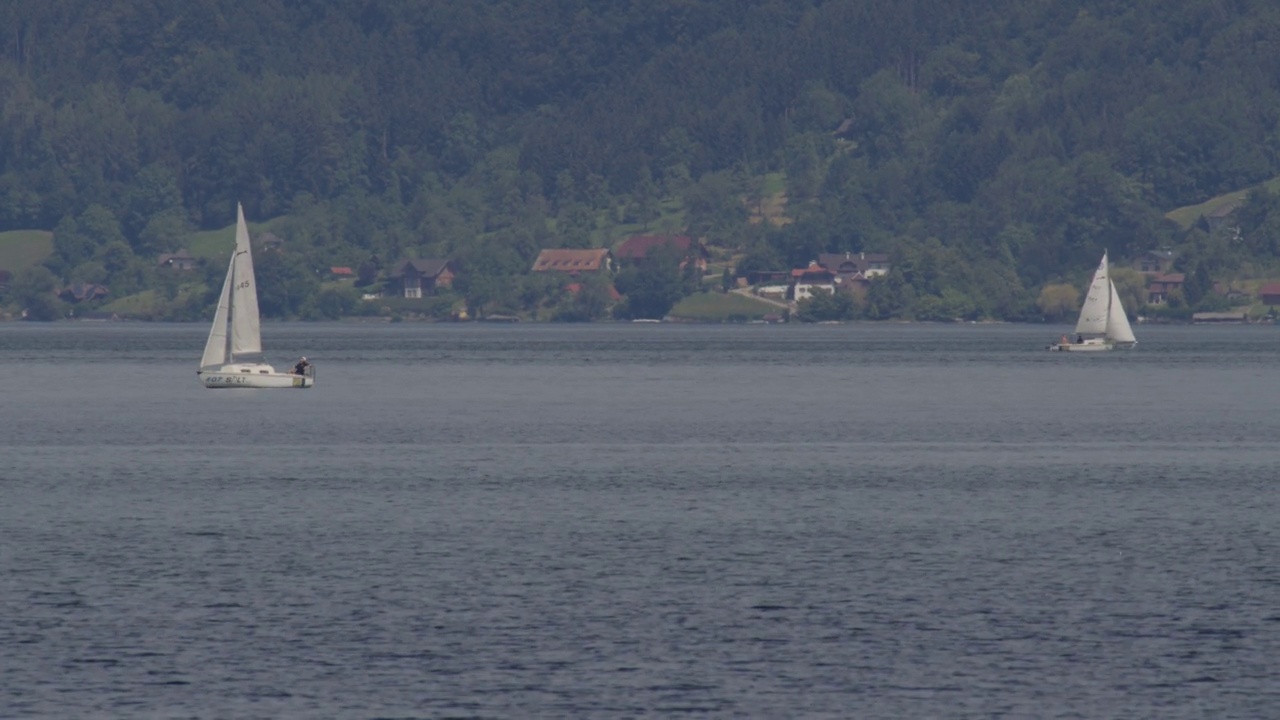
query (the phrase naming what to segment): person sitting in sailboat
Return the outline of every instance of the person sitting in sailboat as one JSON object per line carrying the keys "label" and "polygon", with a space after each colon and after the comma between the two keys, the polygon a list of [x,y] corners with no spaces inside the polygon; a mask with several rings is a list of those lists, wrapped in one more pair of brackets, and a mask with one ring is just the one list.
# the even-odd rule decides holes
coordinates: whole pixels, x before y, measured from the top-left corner
{"label": "person sitting in sailboat", "polygon": [[305,375],[307,368],[310,364],[304,355],[294,367],[294,373],[298,375]]}

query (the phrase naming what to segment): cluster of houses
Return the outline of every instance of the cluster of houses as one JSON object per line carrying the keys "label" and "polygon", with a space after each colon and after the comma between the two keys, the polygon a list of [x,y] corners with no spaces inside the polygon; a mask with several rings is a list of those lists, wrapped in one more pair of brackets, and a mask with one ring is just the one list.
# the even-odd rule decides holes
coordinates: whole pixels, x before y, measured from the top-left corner
{"label": "cluster of houses", "polygon": [[[560,273],[571,279],[591,274],[615,272],[621,262],[638,262],[657,248],[670,248],[681,255],[681,268],[691,261],[701,272],[706,270],[709,254],[702,244],[687,236],[640,235],[629,238],[620,245],[616,252],[606,248],[581,249],[561,248],[541,250],[530,267],[532,273]],[[398,295],[408,298],[419,298],[433,295],[451,286],[455,273],[448,260],[440,259],[409,259],[392,268],[388,274],[390,285]],[[582,286],[571,281],[565,288],[570,292],[576,292]]]}
{"label": "cluster of houses", "polygon": [[798,302],[813,297],[816,291],[834,292],[841,291],[864,294],[872,279],[887,274],[891,267],[886,253],[841,253],[821,254],[805,267],[779,271],[758,271],[749,273],[741,282],[754,287],[757,294],[765,298]]}
{"label": "cluster of houses", "polygon": [[[891,266],[887,253],[846,252],[821,254],[805,267],[771,271],[756,271],[736,280],[740,287],[750,287],[755,294],[774,301],[797,302],[813,297],[818,291],[864,294],[874,279],[888,274]],[[620,264],[638,262],[659,248],[670,249],[681,256],[681,268],[692,262],[702,273],[706,271],[710,254],[702,243],[686,235],[637,235],[626,239],[614,251],[607,248],[578,249],[560,248],[541,250],[529,269],[532,273],[558,273],[567,277],[566,290],[573,292],[582,287],[574,280],[590,273],[614,273]],[[385,293],[412,299],[434,296],[452,287],[456,271],[449,259],[413,258],[384,269]],[[1183,287],[1185,275],[1172,271],[1177,253],[1167,249],[1147,251],[1133,261],[1132,268],[1146,276],[1146,302],[1156,307],[1167,303],[1171,295]],[[60,290],[60,296],[73,303],[104,298],[110,291],[103,285],[77,282]],[[162,271],[181,272],[194,271],[198,260],[186,250],[158,255],[157,266]],[[1265,305],[1280,306],[1280,283],[1267,283],[1256,293]],[[358,274],[349,267],[335,266],[328,269],[329,279],[354,280]],[[261,249],[279,249],[284,242],[267,232],[254,239]],[[1247,299],[1244,292],[1216,286],[1215,290],[1231,299]]]}
{"label": "cluster of houses", "polygon": [[[1177,256],[1174,251],[1166,249],[1147,251],[1134,260],[1131,267],[1144,275],[1146,279],[1146,303],[1151,306],[1166,305],[1171,294],[1182,289],[1185,281],[1185,274],[1170,272]],[[1258,296],[1264,304],[1271,306],[1280,305],[1280,283],[1268,283],[1259,289]],[[1219,282],[1214,282],[1214,291],[1232,301],[1248,302],[1249,298],[1247,293]]]}
{"label": "cluster of houses", "polygon": [[1151,250],[1139,256],[1133,263],[1132,267],[1147,277],[1147,304],[1156,306],[1166,304],[1171,293],[1182,288],[1185,278],[1183,273],[1170,273],[1176,256],[1172,250]]}

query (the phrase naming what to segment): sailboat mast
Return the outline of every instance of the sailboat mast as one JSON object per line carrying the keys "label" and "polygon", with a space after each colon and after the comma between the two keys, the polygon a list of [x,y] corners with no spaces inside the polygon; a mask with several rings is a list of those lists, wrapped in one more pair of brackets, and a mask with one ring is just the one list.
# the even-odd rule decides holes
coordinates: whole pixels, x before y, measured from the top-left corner
{"label": "sailboat mast", "polygon": [[[233,316],[235,312],[234,301],[234,291],[227,296],[227,311],[225,340],[227,364],[234,363],[232,329]],[[235,264],[234,259],[238,248],[233,249],[233,256],[229,271],[230,283],[231,288],[235,288]]]}
{"label": "sailboat mast", "polygon": [[1113,292],[1111,292],[1112,284],[1108,271],[1107,286],[1107,296],[1108,294],[1106,321],[1104,328],[1104,337],[1110,338],[1112,304]]}

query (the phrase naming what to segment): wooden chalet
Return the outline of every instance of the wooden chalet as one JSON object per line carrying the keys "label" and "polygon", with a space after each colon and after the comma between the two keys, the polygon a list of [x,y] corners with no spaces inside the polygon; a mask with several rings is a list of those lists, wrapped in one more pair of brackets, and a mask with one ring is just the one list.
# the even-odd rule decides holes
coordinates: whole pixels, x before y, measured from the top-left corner
{"label": "wooden chalet", "polygon": [[1259,289],[1258,294],[1261,301],[1268,306],[1273,306],[1280,305],[1280,283],[1266,283]]}
{"label": "wooden chalet", "polygon": [[838,278],[848,276],[859,275],[867,279],[888,274],[890,268],[889,257],[885,253],[846,252],[844,253],[825,253],[818,256],[817,263],[829,270]]}
{"label": "wooden chalet", "polygon": [[705,272],[710,255],[705,246],[700,242],[688,236],[682,235],[636,235],[628,238],[621,243],[615,253],[615,258],[621,262],[637,262],[645,258],[649,253],[657,248],[672,248],[681,256],[680,267],[684,268],[689,262],[693,262],[700,271]]}
{"label": "wooden chalet", "polygon": [[392,286],[401,289],[404,298],[420,298],[437,294],[440,290],[450,288],[455,275],[449,261],[445,259],[406,259],[391,274]]}
{"label": "wooden chalet", "polygon": [[60,290],[58,294],[63,299],[76,303],[104,298],[110,293],[107,287],[99,284],[89,283],[74,283]]}
{"label": "wooden chalet", "polygon": [[1160,305],[1166,303],[1170,294],[1174,291],[1182,288],[1186,276],[1181,273],[1155,275],[1151,278],[1147,290],[1147,303],[1151,305]]}
{"label": "wooden chalet", "polygon": [[188,271],[196,269],[196,259],[185,249],[181,249],[173,253],[163,253],[159,255],[157,264],[158,268],[181,271]]}
{"label": "wooden chalet", "polygon": [[1137,257],[1132,264],[1133,269],[1148,275],[1161,275],[1170,271],[1177,256],[1176,252],[1168,249],[1149,250]]}

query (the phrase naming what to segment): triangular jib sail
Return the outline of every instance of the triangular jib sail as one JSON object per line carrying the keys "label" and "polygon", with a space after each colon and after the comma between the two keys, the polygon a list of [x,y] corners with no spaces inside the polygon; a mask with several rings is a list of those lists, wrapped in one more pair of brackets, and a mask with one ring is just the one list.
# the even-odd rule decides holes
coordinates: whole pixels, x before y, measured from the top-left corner
{"label": "triangular jib sail", "polygon": [[228,269],[220,295],[214,319],[204,350],[200,365],[201,369],[220,367],[228,362],[228,320],[231,284],[233,275],[234,255],[228,265]]}
{"label": "triangular jib sail", "polygon": [[1114,343],[1125,344],[1137,343],[1114,283],[1109,280],[1110,304],[1106,333],[1106,338]]}
{"label": "triangular jib sail", "polygon": [[261,347],[259,312],[249,235],[242,208],[238,204],[235,245],[201,362],[201,368],[212,368],[239,361],[260,359]]}

